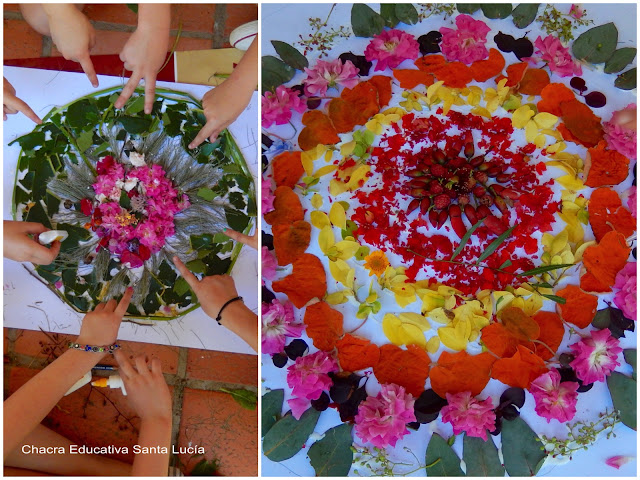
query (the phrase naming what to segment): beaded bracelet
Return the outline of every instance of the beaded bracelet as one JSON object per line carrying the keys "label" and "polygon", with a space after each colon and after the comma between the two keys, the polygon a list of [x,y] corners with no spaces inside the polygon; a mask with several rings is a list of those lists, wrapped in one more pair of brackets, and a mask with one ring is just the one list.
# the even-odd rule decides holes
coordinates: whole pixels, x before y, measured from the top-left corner
{"label": "beaded bracelet", "polygon": [[227,306],[233,302],[240,300],[241,302],[242,298],[243,297],[238,296],[236,297],[231,299],[226,302],[221,308],[216,318],[217,323],[221,326],[221,316],[223,312],[223,311]]}
{"label": "beaded bracelet", "polygon": [[102,353],[106,352],[112,354],[117,349],[121,347],[117,344],[106,346],[97,346],[83,345],[73,342],[69,342],[68,346],[70,349],[74,349],[84,351],[96,353]]}

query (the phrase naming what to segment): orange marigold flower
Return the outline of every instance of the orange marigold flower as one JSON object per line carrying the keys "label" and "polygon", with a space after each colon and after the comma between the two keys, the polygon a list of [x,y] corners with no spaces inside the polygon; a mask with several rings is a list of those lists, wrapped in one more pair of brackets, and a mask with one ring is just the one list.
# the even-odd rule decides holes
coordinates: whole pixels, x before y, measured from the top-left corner
{"label": "orange marigold flower", "polygon": [[365,263],[364,267],[369,271],[369,276],[375,275],[380,276],[385,272],[386,268],[390,266],[390,264],[384,252],[380,251],[376,251],[365,257]]}

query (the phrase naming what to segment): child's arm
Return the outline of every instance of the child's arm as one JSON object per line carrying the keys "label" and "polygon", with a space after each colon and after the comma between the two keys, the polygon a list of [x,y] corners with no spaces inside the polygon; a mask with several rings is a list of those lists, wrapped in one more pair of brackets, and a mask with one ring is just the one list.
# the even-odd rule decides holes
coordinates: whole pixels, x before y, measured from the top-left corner
{"label": "child's arm", "polygon": [[208,121],[188,147],[195,148],[208,138],[212,143],[216,139],[220,132],[232,123],[242,112],[250,101],[258,81],[258,41],[257,36],[232,73],[223,83],[206,93],[203,99],[204,115]]}
{"label": "child's arm", "polygon": [[136,369],[131,365],[124,354],[118,351],[114,355],[120,367],[120,373],[127,391],[127,397],[133,408],[141,419],[140,433],[137,444],[142,448],[147,447],[165,447],[168,453],[140,453],[135,456],[131,476],[167,476],[171,446],[172,417],[170,392],[162,373],[160,361],[155,357],[149,365],[143,357],[137,357],[135,361]]}
{"label": "child's arm", "polygon": [[16,96],[16,90],[7,79],[3,77],[3,120],[7,121],[7,114],[15,114],[19,112],[23,113],[28,118],[38,124],[42,123],[41,119],[38,116],[29,106],[28,104]]}
{"label": "child's arm", "polygon": [[[4,458],[19,446],[21,441],[40,423],[74,383],[101,360],[105,354],[75,350],[68,350],[19,389],[4,402],[4,441],[3,450]],[[84,317],[77,343],[95,346],[104,346],[113,344],[116,340],[118,331],[122,318],[128,307],[133,291],[129,288],[118,304],[115,300],[99,305]]]}
{"label": "child's arm", "polygon": [[138,26],[125,45],[120,55],[126,69],[132,72],[131,76],[115,104],[115,108],[122,108],[133,93],[141,80],[145,80],[145,101],[144,110],[147,114],[151,113],[155,96],[155,89],[156,77],[165,60],[169,45],[170,19],[170,4],[146,4],[140,3],[138,9]]}
{"label": "child's arm", "polygon": [[[223,305],[229,300],[238,296],[233,279],[227,275],[217,275],[205,277],[201,280],[191,273],[178,257],[174,257],[173,261],[180,273],[190,286],[200,302],[202,308],[206,314],[215,319],[218,315]],[[240,337],[257,352],[258,340],[258,322],[257,315],[247,308],[242,301],[234,301],[225,308],[222,314],[220,323]]]}

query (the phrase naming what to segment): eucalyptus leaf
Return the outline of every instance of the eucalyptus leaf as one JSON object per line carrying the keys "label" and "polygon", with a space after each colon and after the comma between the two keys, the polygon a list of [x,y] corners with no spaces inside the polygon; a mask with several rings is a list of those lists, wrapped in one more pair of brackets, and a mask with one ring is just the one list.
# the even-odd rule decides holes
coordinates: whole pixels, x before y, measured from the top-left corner
{"label": "eucalyptus leaf", "polygon": [[625,360],[628,364],[632,366],[633,370],[632,379],[637,380],[637,349],[624,349],[623,353]]}
{"label": "eucalyptus leaf", "polygon": [[617,49],[607,61],[604,68],[604,73],[616,73],[622,71],[627,65],[633,61],[637,53],[637,49],[632,47],[627,47],[623,48]]}
{"label": "eucalyptus leaf", "polygon": [[263,93],[267,91],[273,91],[277,87],[291,80],[295,74],[295,69],[291,67],[279,59],[273,56],[263,56],[262,59],[261,71],[262,79],[262,89]]}
{"label": "eucalyptus leaf", "polygon": [[325,476],[338,477],[347,476],[351,468],[354,455],[351,446],[353,442],[352,433],[351,433],[353,426],[347,423],[343,423],[326,431],[323,438],[312,445],[308,451],[308,455],[312,467],[314,468],[316,477]]}
{"label": "eucalyptus leaf", "polygon": [[381,33],[385,25],[385,19],[368,6],[363,4],[356,3],[352,6],[351,13],[351,19],[352,29],[356,37],[371,37]]}
{"label": "eucalyptus leaf", "polygon": [[614,408],[620,412],[620,418],[622,423],[632,429],[637,431],[637,381],[618,372],[613,372],[607,379],[607,384],[613,402]]}
{"label": "eucalyptus leaf", "polygon": [[541,450],[542,444],[538,436],[520,416],[512,420],[506,420],[502,422],[502,450],[505,468],[509,476],[534,476],[539,470],[542,465],[542,461],[547,455],[545,451]]}
{"label": "eucalyptus leaf", "polygon": [[464,14],[472,14],[479,10],[480,8],[480,4],[478,3],[467,4],[463,3],[458,3],[457,2],[456,7],[459,13]]}
{"label": "eucalyptus leaf", "polygon": [[613,22],[600,26],[594,27],[581,34],[572,45],[572,52],[576,59],[586,61],[593,64],[598,64],[603,63],[611,58],[616,48],[618,41],[618,31]]}
{"label": "eucalyptus leaf", "polygon": [[564,304],[566,303],[566,299],[562,297],[555,295],[546,294],[542,294],[540,295],[559,304]]}
{"label": "eucalyptus leaf", "polygon": [[615,86],[623,90],[631,90],[636,88],[637,82],[637,68],[633,68],[619,75],[616,79],[614,83]]}
{"label": "eucalyptus leaf", "polygon": [[412,25],[418,23],[419,19],[418,13],[416,9],[412,4],[408,3],[396,3],[395,6],[395,14],[398,20],[403,23],[408,25]]}
{"label": "eucalyptus leaf", "polygon": [[280,417],[282,410],[284,398],[284,389],[277,389],[266,393],[262,396],[261,407],[261,412],[262,436],[264,437],[269,430],[277,421]]}
{"label": "eucalyptus leaf", "polygon": [[303,71],[302,70],[310,65],[306,57],[295,48],[287,43],[281,41],[273,40],[271,42],[279,56],[286,64],[295,69]]}
{"label": "eucalyptus leaf", "polygon": [[501,463],[498,454],[498,450],[493,442],[491,435],[489,435],[486,441],[481,438],[475,437],[471,437],[465,434],[463,440],[463,457],[466,467],[466,476],[503,477],[505,472],[505,468]]}
{"label": "eucalyptus leaf", "polygon": [[386,23],[386,27],[393,28],[400,22],[396,15],[396,4],[390,3],[385,3],[380,5],[380,14],[384,19]]}
{"label": "eucalyptus leaf", "polygon": [[499,4],[481,4],[480,6],[484,14],[487,18],[494,19],[501,19],[509,17],[512,12],[512,5],[509,3],[501,3]]}
{"label": "eucalyptus leaf", "polygon": [[427,476],[464,476],[460,463],[460,460],[454,451],[442,437],[435,433],[431,437],[428,445],[425,458],[426,472]]}
{"label": "eucalyptus leaf", "polygon": [[559,264],[557,265],[548,265],[537,267],[519,274],[519,276],[531,276],[563,268],[571,267],[575,264]]}
{"label": "eucalyptus leaf", "polygon": [[256,393],[246,389],[232,389],[220,388],[220,391],[230,394],[239,405],[246,409],[251,410],[255,410],[257,407],[257,401],[258,401]]}
{"label": "eucalyptus leaf", "polygon": [[272,461],[279,462],[290,458],[300,451],[313,431],[316,425],[321,412],[318,411],[313,408],[310,408],[304,412],[298,421],[289,413],[279,420],[272,426],[264,437],[263,442],[263,453]]}
{"label": "eucalyptus leaf", "polygon": [[510,228],[503,233],[490,244],[480,256],[477,261],[478,264],[487,258],[508,238],[515,227],[515,225]]}
{"label": "eucalyptus leaf", "polygon": [[531,3],[521,3],[512,11],[513,22],[516,27],[520,29],[523,29],[530,25],[535,19],[537,15],[539,4]]}

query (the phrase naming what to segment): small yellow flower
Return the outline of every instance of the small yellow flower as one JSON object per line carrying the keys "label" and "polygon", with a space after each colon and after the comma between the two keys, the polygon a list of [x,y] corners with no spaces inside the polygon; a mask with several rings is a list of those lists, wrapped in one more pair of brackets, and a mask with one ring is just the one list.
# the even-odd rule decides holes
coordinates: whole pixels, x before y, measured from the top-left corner
{"label": "small yellow flower", "polygon": [[376,251],[365,257],[365,263],[364,267],[369,271],[369,276],[375,275],[378,276],[382,275],[390,264],[384,252],[380,251]]}

